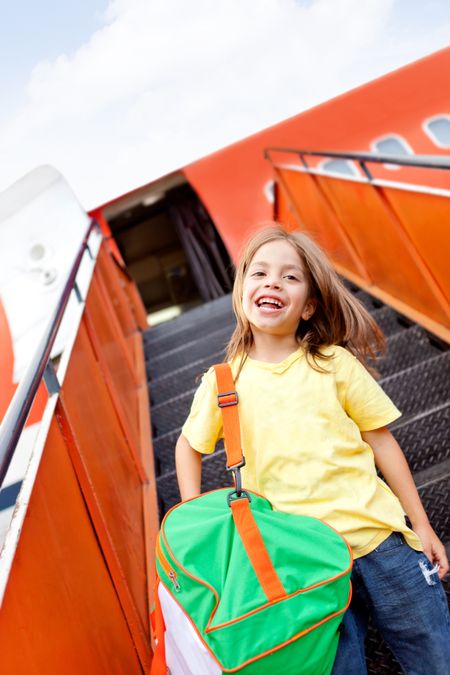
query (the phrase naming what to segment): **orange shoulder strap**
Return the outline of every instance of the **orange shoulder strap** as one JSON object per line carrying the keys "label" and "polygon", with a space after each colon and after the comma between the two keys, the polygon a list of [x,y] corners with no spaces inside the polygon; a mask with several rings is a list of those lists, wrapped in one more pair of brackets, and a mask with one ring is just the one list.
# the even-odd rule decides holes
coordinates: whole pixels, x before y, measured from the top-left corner
{"label": "orange shoulder strap", "polygon": [[239,465],[243,460],[241,445],[238,409],[238,396],[236,391],[232,373],[230,366],[226,363],[214,365],[216,376],[218,391],[218,404],[221,409],[222,414],[226,453],[227,457],[227,468]]}
{"label": "orange shoulder strap", "polygon": [[[285,596],[286,592],[274,567],[260,531],[250,506],[250,495],[243,490],[241,494],[240,489],[228,496],[228,500],[236,528],[259,582],[268,600],[273,601]],[[234,470],[236,482],[240,471],[239,467],[245,465],[241,447],[238,407],[238,398],[230,366],[225,363],[214,366],[218,389],[218,404],[221,409],[227,459],[227,468],[238,467]],[[230,498],[233,494],[237,494],[237,498]]]}
{"label": "orange shoulder strap", "polygon": [[252,512],[248,498],[233,499],[230,504],[234,522],[251,564],[263,591],[269,601],[274,601],[285,596],[286,592],[278,575],[273,565],[272,561],[264,543],[260,530]]}

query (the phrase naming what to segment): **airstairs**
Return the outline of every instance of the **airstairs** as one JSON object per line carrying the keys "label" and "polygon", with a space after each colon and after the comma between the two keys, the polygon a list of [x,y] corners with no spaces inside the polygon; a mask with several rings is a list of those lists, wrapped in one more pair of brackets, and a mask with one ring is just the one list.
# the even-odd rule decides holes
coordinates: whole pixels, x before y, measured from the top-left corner
{"label": "airstairs", "polygon": [[[152,657],[149,616],[153,595],[154,546],[159,518],[179,500],[173,451],[200,377],[211,364],[221,361],[234,324],[229,294],[187,311],[178,318],[147,330],[143,303],[108,231],[89,221],[59,174],[45,167],[26,179],[26,199],[19,202],[14,185],[8,194],[10,229],[47,222],[54,236],[69,222],[77,237],[67,244],[66,279],[62,281],[45,328],[0,426],[0,501],[8,497],[8,524],[4,540],[0,541],[0,644],[2,673],[136,673],[148,672]],[[448,171],[450,163],[446,158],[401,158],[278,149],[266,152],[276,178],[274,215],[289,228],[309,231],[328,252],[337,270],[372,314],[388,338],[388,351],[378,365],[383,387],[404,414],[391,427],[407,457],[431,522],[450,553],[450,312],[449,243],[450,191],[376,179],[376,162]],[[203,491],[230,484],[222,446],[203,460]],[[369,673],[395,674],[401,671],[372,628],[368,640]],[[317,162],[324,156],[354,162],[358,174],[349,177],[326,174]],[[35,443],[24,458],[20,443],[35,412],[39,421]],[[21,467],[13,497],[7,479],[15,464]]]}

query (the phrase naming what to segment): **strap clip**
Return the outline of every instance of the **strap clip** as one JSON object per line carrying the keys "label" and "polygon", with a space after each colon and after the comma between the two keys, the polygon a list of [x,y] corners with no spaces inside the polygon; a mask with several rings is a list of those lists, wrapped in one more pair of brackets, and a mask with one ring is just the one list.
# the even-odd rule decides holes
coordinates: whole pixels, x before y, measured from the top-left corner
{"label": "strap clip", "polygon": [[231,506],[232,502],[237,501],[237,500],[246,498],[250,503],[251,501],[251,497],[250,493],[245,490],[241,490],[240,496],[237,495],[237,491],[235,490],[236,491],[232,491],[227,494],[227,499],[228,505],[231,509]]}
{"label": "strap clip", "polygon": [[235,485],[235,490],[231,491],[227,496],[228,505],[231,506],[231,502],[234,494],[238,500],[243,497],[247,497],[250,502],[251,498],[247,491],[242,489],[242,484],[241,469],[245,464],[245,457],[242,457],[242,461],[238,464],[230,467],[227,467],[227,471],[231,471],[233,473]]}
{"label": "strap clip", "polygon": [[220,408],[232,406],[237,405],[239,401],[237,391],[231,391],[227,392],[219,393],[217,397],[218,401],[218,405]]}

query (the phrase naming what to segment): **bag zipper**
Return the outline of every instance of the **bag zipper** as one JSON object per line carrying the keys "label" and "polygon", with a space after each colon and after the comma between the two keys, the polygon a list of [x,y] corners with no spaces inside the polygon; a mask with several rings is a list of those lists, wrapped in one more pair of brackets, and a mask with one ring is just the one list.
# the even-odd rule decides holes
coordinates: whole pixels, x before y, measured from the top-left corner
{"label": "bag zipper", "polygon": [[163,569],[172,582],[174,589],[177,593],[181,591],[181,587],[178,581],[176,573],[163,553],[160,541],[160,537],[158,536],[156,544],[156,554],[159,561]]}

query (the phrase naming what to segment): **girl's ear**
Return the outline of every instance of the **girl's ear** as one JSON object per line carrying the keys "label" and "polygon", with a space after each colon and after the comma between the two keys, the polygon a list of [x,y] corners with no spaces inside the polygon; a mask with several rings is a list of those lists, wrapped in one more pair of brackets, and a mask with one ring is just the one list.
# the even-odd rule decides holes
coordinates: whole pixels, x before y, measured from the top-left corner
{"label": "girl's ear", "polygon": [[315,311],[317,305],[317,301],[315,298],[311,298],[311,299],[307,301],[303,310],[301,317],[304,320],[308,320],[311,318]]}

